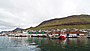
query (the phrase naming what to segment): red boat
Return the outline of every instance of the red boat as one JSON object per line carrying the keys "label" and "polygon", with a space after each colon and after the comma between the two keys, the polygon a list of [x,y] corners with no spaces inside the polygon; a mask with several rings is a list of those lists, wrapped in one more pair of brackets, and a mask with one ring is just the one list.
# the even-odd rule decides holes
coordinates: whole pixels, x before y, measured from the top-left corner
{"label": "red boat", "polygon": [[66,39],[66,35],[60,35],[59,39],[61,39],[65,40]]}

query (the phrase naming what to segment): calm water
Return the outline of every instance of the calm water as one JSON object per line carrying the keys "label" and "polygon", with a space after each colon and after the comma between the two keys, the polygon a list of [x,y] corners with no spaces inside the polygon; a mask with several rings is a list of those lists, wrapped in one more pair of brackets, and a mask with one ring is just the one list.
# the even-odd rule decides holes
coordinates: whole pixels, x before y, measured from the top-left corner
{"label": "calm water", "polygon": [[4,36],[0,37],[0,51],[90,51],[90,39],[84,38],[71,38],[64,40],[55,39],[41,38],[30,38],[24,37],[22,38],[18,37],[20,38],[12,37],[2,37]]}

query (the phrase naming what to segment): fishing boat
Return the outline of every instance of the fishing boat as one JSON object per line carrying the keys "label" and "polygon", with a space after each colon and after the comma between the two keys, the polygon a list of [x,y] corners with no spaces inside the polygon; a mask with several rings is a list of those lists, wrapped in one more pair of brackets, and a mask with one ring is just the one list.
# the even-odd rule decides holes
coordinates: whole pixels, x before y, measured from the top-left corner
{"label": "fishing boat", "polygon": [[51,34],[53,35],[48,35],[49,38],[54,39],[66,39],[66,35],[62,34],[63,35],[55,34]]}
{"label": "fishing boat", "polygon": [[63,33],[59,31],[60,32],[51,32],[47,34],[48,37],[52,39],[66,39],[66,34]]}
{"label": "fishing boat", "polygon": [[66,35],[65,34],[61,34],[59,38],[60,39],[64,39],[62,40],[66,39]]}

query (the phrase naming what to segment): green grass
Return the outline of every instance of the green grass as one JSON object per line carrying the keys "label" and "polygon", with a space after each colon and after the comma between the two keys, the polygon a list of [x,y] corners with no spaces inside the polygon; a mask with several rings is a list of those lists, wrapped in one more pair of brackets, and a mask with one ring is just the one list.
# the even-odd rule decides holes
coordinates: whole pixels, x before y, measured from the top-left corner
{"label": "green grass", "polygon": [[72,21],[72,23],[79,22],[90,22],[90,15],[72,15],[74,16],[70,16],[63,18],[59,18],[48,20],[43,22],[39,25],[37,27],[29,28],[27,29],[37,30],[41,30],[39,29],[45,30],[55,28],[61,29],[68,28],[72,29],[72,28],[85,29],[90,29],[90,24],[86,24],[82,25],[83,24],[79,25],[70,25],[60,26],[56,26],[54,25],[59,25],[67,23],[71,23]]}

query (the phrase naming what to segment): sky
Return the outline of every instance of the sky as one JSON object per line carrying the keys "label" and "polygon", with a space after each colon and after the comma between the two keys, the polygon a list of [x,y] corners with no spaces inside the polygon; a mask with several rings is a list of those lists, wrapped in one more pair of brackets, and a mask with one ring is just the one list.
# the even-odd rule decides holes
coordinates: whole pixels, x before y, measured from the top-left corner
{"label": "sky", "polygon": [[23,28],[34,27],[38,25],[42,22],[46,20],[57,18],[60,18],[72,15],[86,14],[90,14],[90,0],[0,0],[0,31],[12,30],[16,28],[17,27]]}

